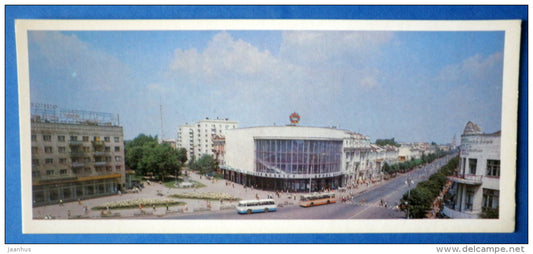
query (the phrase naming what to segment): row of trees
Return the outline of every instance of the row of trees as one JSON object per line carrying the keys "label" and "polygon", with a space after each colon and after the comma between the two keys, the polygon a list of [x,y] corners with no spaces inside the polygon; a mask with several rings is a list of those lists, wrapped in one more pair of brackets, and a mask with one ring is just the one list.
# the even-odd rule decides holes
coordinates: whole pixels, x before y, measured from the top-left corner
{"label": "row of trees", "polygon": [[152,175],[156,177],[160,180],[165,181],[165,177],[169,175],[174,175],[178,176],[187,159],[187,152],[184,148],[176,150],[166,143],[159,144],[156,136],[154,137],[141,134],[134,139],[125,143],[125,148],[126,166],[135,171],[136,175]]}
{"label": "row of trees", "polygon": [[387,163],[384,164],[382,168],[383,172],[386,174],[392,175],[399,172],[404,173],[424,164],[430,163],[446,154],[440,150],[439,150],[435,153],[431,153],[427,155],[423,153],[420,159],[416,159],[412,158],[411,160],[403,162],[390,165]]}
{"label": "row of trees", "polygon": [[426,214],[432,207],[433,202],[440,193],[444,186],[447,180],[447,176],[452,175],[457,167],[460,159],[457,157],[451,160],[436,173],[430,176],[428,180],[418,183],[416,187],[403,195],[401,202],[404,205],[400,206],[403,211],[408,209],[410,218],[425,218]]}
{"label": "row of trees", "polygon": [[186,148],[174,149],[169,144],[163,143],[159,145],[157,137],[148,136],[142,133],[132,140],[125,142],[125,148],[126,166],[135,171],[135,175],[152,175],[161,181],[165,181],[165,177],[172,175],[179,176],[181,169],[185,166],[204,175],[205,174],[212,175],[217,168],[217,163],[211,155],[204,155],[197,160],[194,157],[190,159],[188,164],[185,163],[188,161]]}

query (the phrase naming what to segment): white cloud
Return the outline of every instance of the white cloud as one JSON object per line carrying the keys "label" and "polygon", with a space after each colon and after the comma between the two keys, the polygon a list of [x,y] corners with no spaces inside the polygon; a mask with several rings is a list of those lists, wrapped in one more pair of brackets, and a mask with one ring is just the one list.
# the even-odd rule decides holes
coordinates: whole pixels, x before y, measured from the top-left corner
{"label": "white cloud", "polygon": [[174,58],[170,67],[170,71],[173,76],[185,77],[191,80],[200,80],[211,85],[225,81],[242,80],[240,81],[249,80],[253,82],[261,77],[267,75],[273,71],[278,69],[279,63],[268,51],[260,51],[255,47],[248,43],[242,40],[235,40],[231,35],[226,32],[222,32],[215,35],[209,43],[207,47],[203,52],[198,52],[195,48],[184,50],[180,49],[176,49],[174,53]]}
{"label": "white cloud", "polygon": [[327,64],[332,61],[346,61],[347,58],[358,62],[363,60],[368,57],[375,57],[379,52],[379,47],[385,43],[390,42],[394,34],[390,32],[364,32],[342,31],[287,31],[282,33],[283,41],[280,51],[280,56],[287,61],[303,64]]}
{"label": "white cloud", "polygon": [[[471,82],[494,82],[494,77],[501,77],[503,62],[503,55],[501,51],[485,57],[479,54],[477,54],[464,60],[460,63],[443,67],[436,78],[437,81],[452,82],[456,82],[467,85]],[[496,79],[500,80],[501,78]]]}
{"label": "white cloud", "polygon": [[107,53],[91,47],[91,45],[84,42],[74,35],[70,35],[59,32],[36,31],[30,33],[30,61],[34,61],[31,67],[30,74],[39,76],[39,80],[43,81],[47,81],[65,88],[69,87],[91,91],[121,89],[130,81],[131,73],[128,67],[119,59]]}

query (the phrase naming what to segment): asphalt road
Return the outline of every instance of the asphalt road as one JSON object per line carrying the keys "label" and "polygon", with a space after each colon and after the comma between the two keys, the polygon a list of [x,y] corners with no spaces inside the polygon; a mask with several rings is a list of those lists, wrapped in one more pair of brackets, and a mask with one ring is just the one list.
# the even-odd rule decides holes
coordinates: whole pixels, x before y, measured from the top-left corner
{"label": "asphalt road", "polygon": [[[399,210],[397,206],[404,193],[415,186],[419,182],[427,179],[456,155],[453,154],[437,160],[430,164],[422,168],[416,169],[406,174],[402,174],[382,184],[368,190],[355,196],[343,203],[339,201],[335,204],[325,205],[306,208],[300,207],[296,205],[284,206],[280,206],[276,212],[260,213],[245,215],[238,214],[235,210],[224,210],[220,211],[189,214],[181,214],[174,216],[165,216],[164,219],[199,219],[203,220],[208,219],[276,219],[406,219],[406,213]],[[341,192],[337,197],[342,196]],[[346,196],[350,193],[346,191]]]}

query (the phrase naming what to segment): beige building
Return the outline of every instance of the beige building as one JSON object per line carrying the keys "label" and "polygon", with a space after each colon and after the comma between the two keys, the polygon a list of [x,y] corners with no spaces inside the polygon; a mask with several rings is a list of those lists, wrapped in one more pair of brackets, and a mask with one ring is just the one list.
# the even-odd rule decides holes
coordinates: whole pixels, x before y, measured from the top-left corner
{"label": "beige building", "polygon": [[83,121],[75,123],[67,123],[58,121],[52,122],[32,115],[31,128],[32,181],[33,205],[43,205],[114,194],[125,186],[125,165],[123,131],[122,127],[109,123],[101,124],[96,121]]}

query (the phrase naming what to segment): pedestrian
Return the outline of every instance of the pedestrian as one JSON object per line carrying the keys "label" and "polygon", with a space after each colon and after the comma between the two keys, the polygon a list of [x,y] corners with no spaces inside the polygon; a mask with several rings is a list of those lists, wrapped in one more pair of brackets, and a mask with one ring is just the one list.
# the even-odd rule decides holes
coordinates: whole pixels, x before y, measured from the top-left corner
{"label": "pedestrian", "polygon": [[62,207],[63,205],[63,201],[61,200],[59,200],[59,206]]}

